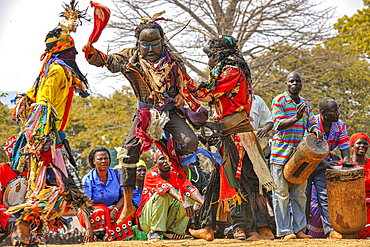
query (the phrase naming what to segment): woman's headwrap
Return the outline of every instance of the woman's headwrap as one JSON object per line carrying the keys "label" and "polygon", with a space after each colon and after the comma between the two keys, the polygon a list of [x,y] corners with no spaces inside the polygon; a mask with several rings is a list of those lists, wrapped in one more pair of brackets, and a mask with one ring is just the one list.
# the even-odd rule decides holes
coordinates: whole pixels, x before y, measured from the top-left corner
{"label": "woman's headwrap", "polygon": [[362,132],[358,132],[360,133],[354,133],[350,138],[350,146],[352,147],[357,140],[362,138],[367,140],[370,143],[369,137],[364,133]]}
{"label": "woman's headwrap", "polygon": [[140,159],[139,162],[136,163],[137,168],[141,166],[145,167],[147,170],[147,167],[144,161]]}

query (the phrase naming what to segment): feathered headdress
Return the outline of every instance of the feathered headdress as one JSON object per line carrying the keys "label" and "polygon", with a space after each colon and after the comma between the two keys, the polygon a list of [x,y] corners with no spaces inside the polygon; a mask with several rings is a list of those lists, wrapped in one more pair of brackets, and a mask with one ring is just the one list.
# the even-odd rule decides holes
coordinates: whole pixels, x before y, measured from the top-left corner
{"label": "feathered headdress", "polygon": [[65,3],[64,4],[64,11],[60,13],[59,17],[64,17],[64,19],[59,23],[58,27],[69,30],[67,31],[69,32],[75,32],[77,27],[80,22],[81,25],[81,18],[85,18],[87,9],[82,11],[80,11],[77,7],[78,2],[75,2],[75,0],[71,0],[70,4],[69,5]]}

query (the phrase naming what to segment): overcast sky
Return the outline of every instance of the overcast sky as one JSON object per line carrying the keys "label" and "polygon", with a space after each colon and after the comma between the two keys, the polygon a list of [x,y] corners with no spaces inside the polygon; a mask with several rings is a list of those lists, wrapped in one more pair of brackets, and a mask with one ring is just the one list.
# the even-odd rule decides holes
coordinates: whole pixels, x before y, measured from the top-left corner
{"label": "overcast sky", "polygon": [[[23,92],[29,89],[33,84],[41,68],[40,56],[44,52],[45,48],[44,40],[47,33],[54,28],[63,19],[57,16],[63,11],[62,3],[70,0],[0,0],[0,91],[19,91]],[[98,91],[104,95],[108,95],[113,92],[114,88],[120,88],[123,84],[123,76],[100,81],[96,77],[105,70],[104,69],[89,65],[85,59],[81,49],[86,44],[93,27],[90,23],[84,22],[82,26],[78,27],[77,33],[72,33],[78,51],[77,62],[82,72],[88,74],[88,80],[94,91]],[[328,0],[321,7],[337,6],[337,18],[345,15],[352,16],[357,10],[363,8],[362,0]],[[108,30],[104,30],[100,39],[94,46],[106,52],[107,45],[104,41],[114,34]],[[96,1],[112,9],[115,8],[110,0],[98,0]],[[79,0],[80,10],[89,6],[89,0]],[[93,15],[92,10],[90,7],[88,14]],[[335,23],[336,19],[331,22]]]}

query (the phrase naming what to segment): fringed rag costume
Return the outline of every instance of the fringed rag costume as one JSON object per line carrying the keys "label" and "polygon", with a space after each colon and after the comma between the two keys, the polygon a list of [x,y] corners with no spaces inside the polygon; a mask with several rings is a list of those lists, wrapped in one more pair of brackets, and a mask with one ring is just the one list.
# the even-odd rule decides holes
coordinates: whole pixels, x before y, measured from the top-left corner
{"label": "fringed rag costume", "polygon": [[[66,17],[54,30],[50,31],[46,37],[46,52],[40,57],[44,62],[38,77],[32,88],[24,94],[15,97],[15,106],[11,111],[13,118],[21,125],[21,131],[17,137],[12,154],[12,168],[27,175],[28,182],[26,202],[8,209],[7,214],[20,213],[19,220],[24,224],[34,222],[36,228],[41,228],[43,222],[48,230],[54,231],[69,224],[62,217],[66,212],[80,208],[88,211],[89,207],[88,198],[84,196],[76,164],[74,160],[64,131],[69,123],[74,92],[78,92],[83,97],[87,97],[87,80],[78,68],[74,60],[76,52],[73,38],[69,35],[69,31],[75,31],[78,19],[84,14],[76,9],[76,5],[73,0],[70,5],[65,5],[65,11],[60,15]],[[27,241],[21,237],[22,242]]]}
{"label": "fringed rag costume", "polygon": [[222,135],[220,152],[223,158],[222,165],[217,165],[211,176],[210,183],[205,196],[205,202],[201,209],[201,227],[209,226],[215,230],[215,219],[225,221],[229,205],[229,200],[234,199],[232,204],[239,212],[242,200],[248,201],[251,205],[255,221],[260,226],[271,226],[265,200],[263,193],[276,187],[268,169],[267,164],[260,146],[253,132],[253,128],[249,121],[249,115],[252,103],[252,88],[250,71],[243,57],[238,52],[238,47],[235,39],[229,36],[220,36],[210,40],[209,44],[204,49],[210,59],[209,64],[211,68],[209,80],[199,85],[193,85],[189,87],[194,96],[200,100],[214,105],[217,113]]}
{"label": "fringed rag costume", "polygon": [[[93,65],[100,67],[105,66],[113,73],[121,72],[129,81],[137,99],[137,111],[123,146],[119,152],[120,166],[123,172],[122,181],[121,185],[135,187],[136,177],[136,165],[142,152],[148,151],[153,142],[170,158],[176,172],[182,173],[178,156],[182,156],[190,153],[197,148],[197,138],[193,131],[185,121],[186,117],[193,125],[198,126],[204,123],[208,117],[208,113],[189,92],[187,85],[192,80],[188,74],[181,60],[172,53],[167,45],[163,43],[163,49],[162,58],[158,61],[154,63],[143,58],[139,48],[140,44],[138,42],[135,48],[127,48],[117,53],[111,55],[107,55],[95,49],[94,53],[89,55],[88,62]],[[185,109],[181,106],[176,108],[174,100],[177,95],[181,95],[184,99],[191,109]],[[152,24],[157,20],[151,21],[146,20],[142,25],[149,25],[144,28],[161,29],[158,24]],[[171,134],[172,138],[169,142],[163,141],[163,130]],[[157,42],[163,42],[163,37]],[[134,35],[138,38],[139,32]]]}

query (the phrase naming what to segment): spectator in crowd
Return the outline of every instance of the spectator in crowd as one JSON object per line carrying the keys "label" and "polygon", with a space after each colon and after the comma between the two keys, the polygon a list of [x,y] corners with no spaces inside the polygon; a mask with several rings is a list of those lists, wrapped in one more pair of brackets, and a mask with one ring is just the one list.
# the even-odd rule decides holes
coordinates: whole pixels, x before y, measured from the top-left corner
{"label": "spectator in crowd", "polygon": [[[141,229],[148,234],[148,240],[157,240],[161,239],[160,235],[162,234],[166,237],[172,239],[185,239],[185,232],[189,219],[195,216],[195,214],[191,200],[197,202],[196,207],[203,204],[203,198],[195,187],[186,179],[182,186],[179,184],[180,179],[180,175],[172,171],[171,168],[162,152],[158,152],[154,159],[155,160],[156,168],[149,170],[146,175],[144,182],[144,187],[140,205],[138,209],[137,216]],[[178,189],[185,191],[186,198],[181,198]]]}
{"label": "spectator in crowd", "polygon": [[139,205],[141,200],[141,197],[143,189],[144,181],[147,169],[145,162],[143,160],[139,160],[138,164],[137,162],[136,164],[137,168],[136,169],[136,183],[135,188],[133,191],[133,195],[132,199],[133,201],[133,205],[136,207],[134,208],[138,208]]}
{"label": "spectator in crowd", "polygon": [[89,163],[94,169],[84,176],[82,180],[84,187],[85,195],[93,201],[93,205],[94,211],[90,217],[83,211],[80,209],[78,215],[81,226],[86,229],[86,234],[83,242],[91,242],[95,240],[104,241],[111,241],[126,240],[132,238],[131,224],[132,226],[132,217],[128,217],[122,224],[117,225],[116,221],[118,216],[121,214],[123,208],[124,200],[122,196],[123,192],[120,186],[121,170],[109,168],[111,159],[109,151],[104,147],[96,147],[89,153]]}

